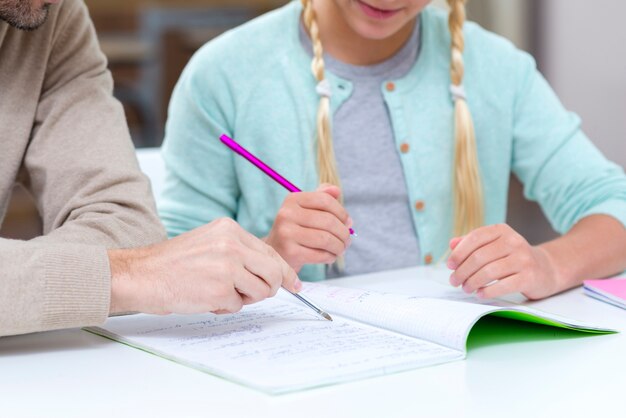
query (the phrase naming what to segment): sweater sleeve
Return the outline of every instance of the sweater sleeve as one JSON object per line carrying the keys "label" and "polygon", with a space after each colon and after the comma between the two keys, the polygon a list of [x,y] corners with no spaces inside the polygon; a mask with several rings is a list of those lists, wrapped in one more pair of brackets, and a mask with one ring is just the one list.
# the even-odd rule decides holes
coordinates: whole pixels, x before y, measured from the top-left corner
{"label": "sweater sleeve", "polygon": [[140,172],[129,136],[122,107],[112,96],[112,80],[83,1],[70,0],[60,3],[49,57],[42,57],[42,63],[47,63],[44,85],[34,123],[32,136],[23,161],[20,180],[33,196],[43,221],[44,236],[28,241],[0,240],[0,263],[2,270],[0,293],[0,335],[7,335],[99,324],[108,316],[110,293],[110,271],[106,249],[147,245],[164,239],[164,232],[156,213],[148,181]]}
{"label": "sweater sleeve", "polygon": [[561,233],[565,233],[582,218],[594,214],[604,214],[614,217],[626,227],[626,178],[622,167],[607,160],[581,130],[579,117],[566,111],[546,81],[537,70],[533,59],[522,53],[518,67],[518,81],[513,130],[514,138],[512,167],[514,172],[524,184],[525,196],[531,200],[538,201],[554,229]]}

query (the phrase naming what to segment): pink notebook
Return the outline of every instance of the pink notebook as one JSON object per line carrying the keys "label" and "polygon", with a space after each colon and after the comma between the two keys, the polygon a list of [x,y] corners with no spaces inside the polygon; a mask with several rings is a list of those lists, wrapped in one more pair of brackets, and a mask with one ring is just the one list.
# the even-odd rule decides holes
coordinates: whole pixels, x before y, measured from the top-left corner
{"label": "pink notebook", "polygon": [[594,280],[588,280],[584,281],[584,293],[589,296],[610,304],[626,309],[626,277],[617,277],[619,278]]}

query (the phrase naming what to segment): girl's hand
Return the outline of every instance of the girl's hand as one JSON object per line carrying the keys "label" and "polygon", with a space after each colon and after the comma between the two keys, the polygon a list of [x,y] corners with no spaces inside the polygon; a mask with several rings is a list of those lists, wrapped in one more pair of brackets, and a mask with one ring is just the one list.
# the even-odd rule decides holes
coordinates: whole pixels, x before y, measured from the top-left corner
{"label": "girl's hand", "polygon": [[341,192],[339,188],[335,186],[323,184],[314,192],[306,192],[292,193],[287,196],[277,215],[273,226],[265,241],[277,251],[287,262],[291,267],[298,271],[306,264],[333,263],[339,256],[343,254],[350,243],[350,228],[352,221],[346,211],[338,201]]}
{"label": "girl's hand", "polygon": [[476,293],[479,298],[493,298],[519,292],[529,299],[540,299],[556,293],[564,289],[560,282],[557,271],[547,251],[540,247],[531,246],[523,237],[506,224],[500,224],[478,228],[465,236],[452,239],[450,245],[452,251],[447,264],[450,269],[454,270],[450,277],[450,283],[454,286],[461,286],[466,293]]}

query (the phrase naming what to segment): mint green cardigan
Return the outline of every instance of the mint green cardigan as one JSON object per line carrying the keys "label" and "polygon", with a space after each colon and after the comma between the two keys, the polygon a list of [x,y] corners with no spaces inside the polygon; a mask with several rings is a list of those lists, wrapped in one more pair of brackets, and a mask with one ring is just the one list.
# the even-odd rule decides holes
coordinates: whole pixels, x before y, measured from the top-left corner
{"label": "mint green cardigan", "polygon": [[[222,133],[228,134],[303,190],[314,190],[318,184],[314,138],[318,98],[309,58],[297,38],[301,5],[293,1],[206,44],[191,60],[178,82],[170,105],[163,155],[167,170],[164,192],[159,200],[159,213],[171,237],[221,217],[232,217],[255,236],[267,236],[287,192],[242,158],[225,147],[218,139]],[[555,230],[564,233],[583,217],[593,214],[610,214],[626,225],[626,179],[622,168],[606,160],[581,131],[579,117],[566,111],[542,76],[538,72],[533,59],[503,39],[471,23],[465,25],[465,87],[476,130],[480,169],[484,186],[487,224],[505,222],[510,172],[523,181],[526,198],[538,201]],[[422,47],[416,64],[404,78],[396,80],[393,92],[381,87],[390,115],[397,147],[408,142],[411,151],[400,154],[411,202],[424,201],[423,211],[413,210],[413,219],[422,254],[437,261],[446,253],[453,226],[452,177],[453,165],[453,104],[449,88],[450,42],[446,14],[430,6],[421,13]],[[352,83],[327,73],[332,90],[331,106],[333,112],[351,95]],[[299,276],[306,280],[323,280],[324,270],[321,265],[306,265]]]}

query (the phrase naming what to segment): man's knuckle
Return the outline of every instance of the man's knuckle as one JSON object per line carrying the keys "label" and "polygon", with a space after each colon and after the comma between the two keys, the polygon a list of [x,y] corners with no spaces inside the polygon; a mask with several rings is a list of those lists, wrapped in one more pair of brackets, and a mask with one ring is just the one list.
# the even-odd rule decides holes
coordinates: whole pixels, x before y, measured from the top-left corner
{"label": "man's knuckle", "polygon": [[219,218],[214,221],[215,226],[221,229],[228,230],[232,228],[236,225],[237,225],[235,221],[233,219],[226,217],[221,217],[223,218]]}
{"label": "man's knuckle", "polygon": [[272,261],[276,264],[280,265],[281,261],[281,258],[278,252],[271,246],[267,244],[263,243],[264,248],[266,256]]}
{"label": "man's knuckle", "polygon": [[232,284],[235,278],[239,274],[241,274],[241,270],[239,265],[234,262],[230,261],[223,264],[221,271],[222,271],[222,275],[221,279],[219,283],[220,288],[232,288]]}
{"label": "man's knuckle", "polygon": [[214,245],[215,250],[222,255],[231,256],[238,252],[239,248],[238,244],[230,237],[223,237],[215,242]]}

